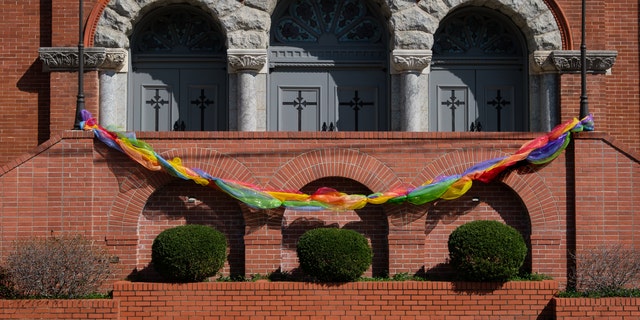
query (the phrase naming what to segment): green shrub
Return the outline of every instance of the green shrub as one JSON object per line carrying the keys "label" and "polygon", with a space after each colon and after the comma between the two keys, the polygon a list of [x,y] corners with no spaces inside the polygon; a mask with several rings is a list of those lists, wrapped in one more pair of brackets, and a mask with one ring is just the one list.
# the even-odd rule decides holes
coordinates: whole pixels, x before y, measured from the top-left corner
{"label": "green shrub", "polygon": [[0,288],[4,295],[41,298],[77,298],[97,293],[102,283],[110,277],[112,273],[108,255],[105,250],[97,246],[91,241],[79,236],[63,236],[40,239],[31,239],[17,242],[14,251],[8,255],[2,281]]}
{"label": "green shrub", "polygon": [[156,237],[152,246],[152,263],[154,268],[165,278],[170,281],[183,282],[199,282],[216,274],[222,267],[226,259],[227,242],[225,236],[220,232],[210,227],[202,225],[184,225],[165,230]]}
{"label": "green shrub", "polygon": [[526,244],[521,234],[513,228],[497,221],[475,221],[463,225],[454,230],[449,237],[448,243],[450,262],[456,272],[463,280],[472,281],[505,281],[517,275],[520,268],[524,262],[527,252]]}
{"label": "green shrub", "polygon": [[352,230],[332,228],[319,228],[308,231],[300,237],[297,246],[297,253],[301,269],[307,274],[322,282],[344,282],[353,281],[357,279],[368,269],[372,262],[372,251],[366,238],[362,235]]}

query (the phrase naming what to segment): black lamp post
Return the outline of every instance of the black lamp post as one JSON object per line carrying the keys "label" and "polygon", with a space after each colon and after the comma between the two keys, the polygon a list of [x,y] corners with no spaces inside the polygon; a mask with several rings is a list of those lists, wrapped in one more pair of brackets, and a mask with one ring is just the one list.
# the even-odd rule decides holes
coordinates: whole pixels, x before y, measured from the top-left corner
{"label": "black lamp post", "polygon": [[83,41],[84,39],[83,17],[83,0],[79,0],[79,31],[78,54],[78,90],[76,106],[76,113],[75,117],[74,130],[82,130],[79,123],[83,120],[81,111],[85,109],[85,105],[83,87],[84,60],[84,46]]}
{"label": "black lamp post", "polygon": [[586,0],[582,0],[581,35],[580,57],[581,61],[581,85],[580,108],[580,120],[589,115],[588,102],[587,94],[586,73],[587,69],[586,62],[586,24],[585,26],[586,18]]}

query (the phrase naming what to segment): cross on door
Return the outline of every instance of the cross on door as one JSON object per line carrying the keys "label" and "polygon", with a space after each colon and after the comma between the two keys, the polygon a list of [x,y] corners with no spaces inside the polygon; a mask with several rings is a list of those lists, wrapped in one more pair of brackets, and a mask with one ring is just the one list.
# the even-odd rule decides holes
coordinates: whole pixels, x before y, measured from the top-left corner
{"label": "cross on door", "polygon": [[360,109],[365,106],[372,106],[375,104],[372,102],[363,102],[361,98],[360,99],[358,90],[355,90],[355,96],[348,102],[340,102],[339,105],[342,106],[348,106],[352,108],[354,110],[355,114],[355,131],[358,131],[358,123],[359,125],[358,114]]}
{"label": "cross on door", "polygon": [[159,89],[155,89],[155,96],[151,99],[144,102],[149,105],[155,109],[155,131],[159,131],[159,111],[162,106],[168,103],[168,101],[160,98],[162,97],[159,94]]}
{"label": "cross on door", "polygon": [[442,101],[441,104],[447,107],[451,110],[452,120],[452,131],[455,131],[455,111],[457,107],[465,105],[465,102],[458,99],[455,94],[455,90],[451,90],[451,95],[448,100]]}
{"label": "cross on door", "polygon": [[293,106],[298,112],[298,116],[297,114],[298,120],[298,131],[302,131],[302,111],[308,106],[317,105],[317,102],[309,102],[302,97],[302,91],[298,89],[298,95],[293,101],[289,102],[283,102],[283,105],[288,106]]}
{"label": "cross on door", "polygon": [[501,91],[499,88],[497,91],[497,96],[492,100],[487,102],[488,105],[494,106],[497,112],[497,131],[500,132],[501,130],[501,111],[504,106],[510,105],[510,101],[508,101],[504,100],[501,96]]}
{"label": "cross on door", "polygon": [[197,100],[192,100],[191,103],[192,104],[200,108],[201,113],[200,117],[201,127],[200,131],[204,131],[205,115],[205,110],[210,104],[214,104],[214,101],[210,100],[205,96],[204,89],[201,89],[201,91],[200,95]]}

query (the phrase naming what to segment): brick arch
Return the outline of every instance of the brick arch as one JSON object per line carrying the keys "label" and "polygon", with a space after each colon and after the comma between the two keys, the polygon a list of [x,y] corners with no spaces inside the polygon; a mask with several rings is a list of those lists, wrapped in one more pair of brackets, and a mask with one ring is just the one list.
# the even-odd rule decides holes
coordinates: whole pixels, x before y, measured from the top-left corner
{"label": "brick arch", "polygon": [[566,15],[556,0],[544,0],[544,2],[550,9],[558,25],[562,38],[563,50],[571,50],[573,47],[573,41]]}
{"label": "brick arch", "polygon": [[275,173],[269,185],[272,189],[291,190],[298,190],[309,183],[321,178],[335,176],[352,179],[362,184],[374,192],[381,192],[389,190],[402,184],[399,178],[392,170],[379,160],[365,153],[350,149],[317,149],[300,155],[292,159],[280,167]]}
{"label": "brick arch", "polygon": [[[499,181],[511,189],[519,196],[528,212],[529,218],[531,222],[532,234],[552,232],[560,232],[560,227],[562,220],[559,209],[550,189],[535,168],[529,166],[517,171],[508,168],[505,174],[498,177]],[[468,168],[480,162],[509,155],[498,150],[476,149],[465,149],[447,153],[427,164],[413,182],[416,186],[438,176],[445,176],[463,173]],[[549,226],[556,226],[558,230],[549,230]]]}
{"label": "brick arch", "polygon": [[[109,215],[107,227],[110,234],[119,234],[126,235],[136,234],[138,225],[138,219],[151,195],[160,188],[177,179],[163,172],[153,172],[142,178],[133,175],[126,178],[121,184],[125,185],[141,186],[118,194],[113,201]],[[161,154],[162,158],[169,159],[180,156],[185,166],[201,169],[214,177],[240,181],[257,184],[253,173],[239,161],[229,156],[212,149],[188,148],[186,149],[172,149]],[[207,159],[199,160],[190,161],[190,159]]]}
{"label": "brick arch", "polygon": [[91,10],[86,22],[84,31],[84,35],[83,44],[88,47],[92,47],[94,44],[94,38],[100,17],[111,0],[98,0]]}

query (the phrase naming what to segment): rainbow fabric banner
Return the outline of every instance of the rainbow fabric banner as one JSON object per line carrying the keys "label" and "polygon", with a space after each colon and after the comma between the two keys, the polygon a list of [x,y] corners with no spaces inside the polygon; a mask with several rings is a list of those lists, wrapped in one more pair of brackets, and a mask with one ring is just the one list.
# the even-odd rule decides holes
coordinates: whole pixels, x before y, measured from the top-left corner
{"label": "rainbow fabric banner", "polygon": [[270,190],[265,190],[251,184],[214,177],[200,169],[184,167],[180,158],[167,160],[158,155],[149,144],[137,139],[133,133],[113,132],[101,127],[88,111],[84,110],[81,127],[88,131],[93,131],[97,138],[110,147],[124,153],[139,164],[152,171],[163,171],[175,177],[185,180],[191,180],[203,186],[214,186],[236,199],[253,208],[260,209],[272,209],[282,207],[300,210],[352,210],[362,208],[368,204],[401,203],[407,202],[416,205],[420,205],[440,199],[453,200],[463,195],[471,188],[473,181],[490,182],[507,169],[521,162],[537,165],[547,163],[555,159],[568,146],[571,132],[592,131],[594,123],[591,114],[581,120],[574,119],[558,126],[548,133],[526,143],[512,155],[489,160],[479,163],[456,175],[438,177],[418,187],[379,192],[368,195],[346,194],[332,188],[322,187],[311,195],[298,192]]}

